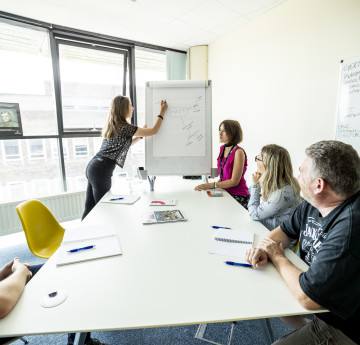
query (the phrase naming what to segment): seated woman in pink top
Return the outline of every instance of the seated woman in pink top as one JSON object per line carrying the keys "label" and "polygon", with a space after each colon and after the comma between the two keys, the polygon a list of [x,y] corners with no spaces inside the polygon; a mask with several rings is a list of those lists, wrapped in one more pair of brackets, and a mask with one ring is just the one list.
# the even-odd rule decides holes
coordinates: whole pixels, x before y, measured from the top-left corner
{"label": "seated woman in pink top", "polygon": [[217,182],[211,183],[207,183],[196,186],[194,190],[206,190],[219,187],[226,190],[231,195],[246,209],[249,199],[249,193],[244,176],[247,166],[247,157],[244,149],[238,146],[238,145],[243,139],[242,129],[238,121],[232,120],[224,120],[219,127],[219,134],[220,142],[225,144],[221,146],[217,162],[220,178]]}

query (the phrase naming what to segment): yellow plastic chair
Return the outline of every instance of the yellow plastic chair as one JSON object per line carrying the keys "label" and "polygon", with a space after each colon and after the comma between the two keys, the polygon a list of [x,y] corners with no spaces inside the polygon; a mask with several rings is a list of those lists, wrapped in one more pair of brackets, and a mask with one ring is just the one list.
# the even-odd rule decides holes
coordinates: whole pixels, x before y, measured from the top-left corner
{"label": "yellow plastic chair", "polygon": [[33,254],[39,257],[49,259],[60,245],[62,241],[65,229],[61,226],[46,206],[37,200],[28,200],[17,205],[16,209],[22,224],[26,237],[29,248]]}

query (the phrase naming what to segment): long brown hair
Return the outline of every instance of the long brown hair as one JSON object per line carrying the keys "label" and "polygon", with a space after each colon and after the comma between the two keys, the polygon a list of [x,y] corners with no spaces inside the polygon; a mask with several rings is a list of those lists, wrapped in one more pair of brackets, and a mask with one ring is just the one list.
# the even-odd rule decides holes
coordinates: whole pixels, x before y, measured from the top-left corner
{"label": "long brown hair", "polygon": [[102,131],[102,137],[108,140],[117,133],[120,127],[127,123],[126,116],[129,114],[130,100],[128,97],[119,95],[112,100],[109,114],[105,125]]}
{"label": "long brown hair", "polygon": [[297,180],[293,175],[293,170],[290,156],[287,150],[284,148],[275,144],[263,146],[261,152],[262,160],[265,170],[260,179],[259,182],[262,189],[262,196],[264,200],[267,200],[272,193],[278,190],[281,191],[279,199],[280,199],[283,187],[288,184],[292,187],[295,196],[299,203],[301,202],[300,193],[300,186]]}

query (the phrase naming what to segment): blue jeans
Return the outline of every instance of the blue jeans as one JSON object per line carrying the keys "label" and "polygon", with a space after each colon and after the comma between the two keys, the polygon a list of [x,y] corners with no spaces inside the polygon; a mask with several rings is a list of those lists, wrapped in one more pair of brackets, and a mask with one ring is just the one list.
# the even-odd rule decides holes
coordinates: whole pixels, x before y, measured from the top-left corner
{"label": "blue jeans", "polygon": [[89,162],[86,171],[86,176],[88,180],[87,190],[86,193],[85,208],[84,212],[82,216],[82,221],[87,215],[95,206],[106,193],[110,190],[111,186],[111,180],[113,172],[115,168],[115,161],[104,157],[96,156]]}

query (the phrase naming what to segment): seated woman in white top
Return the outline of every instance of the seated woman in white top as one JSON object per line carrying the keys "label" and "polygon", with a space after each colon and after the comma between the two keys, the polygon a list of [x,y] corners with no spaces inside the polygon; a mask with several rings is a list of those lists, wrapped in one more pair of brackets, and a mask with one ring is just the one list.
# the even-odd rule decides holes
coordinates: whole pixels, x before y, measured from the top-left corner
{"label": "seated woman in white top", "polygon": [[263,147],[260,154],[254,158],[257,164],[257,171],[252,176],[252,184],[249,189],[250,195],[250,199],[248,204],[248,208],[251,219],[259,221],[271,231],[281,224],[282,221],[288,218],[302,201],[300,195],[300,187],[298,181],[293,175],[293,171],[290,156],[286,149],[275,144],[271,144]]}

